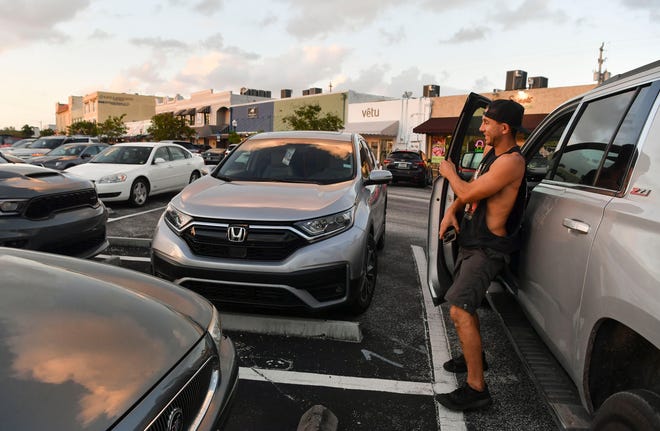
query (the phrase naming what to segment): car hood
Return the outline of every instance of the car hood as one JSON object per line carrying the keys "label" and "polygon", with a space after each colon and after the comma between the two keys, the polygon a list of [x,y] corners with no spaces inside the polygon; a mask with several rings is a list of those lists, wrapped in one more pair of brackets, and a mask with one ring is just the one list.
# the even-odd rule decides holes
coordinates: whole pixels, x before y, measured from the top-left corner
{"label": "car hood", "polygon": [[2,277],[0,308],[0,415],[5,429],[68,429],[107,430],[166,374],[203,336],[206,327],[196,322],[201,321],[207,326],[212,310],[210,304],[197,295],[153,277],[105,264],[42,253],[0,248],[0,273]]}
{"label": "car hood", "polygon": [[353,206],[356,198],[355,186],[352,181],[327,185],[292,183],[264,182],[226,182],[210,176],[206,176],[188,186],[172,200],[172,204],[186,213],[195,217],[238,220],[283,221],[297,221],[331,214],[343,211]]}
{"label": "car hood", "polygon": [[28,156],[34,153],[47,154],[47,153],[52,150],[48,148],[17,148],[19,149],[15,149],[8,151],[10,155],[11,154],[18,157],[21,156]]}
{"label": "car hood", "polygon": [[77,156],[52,156],[44,155],[46,156],[33,157],[29,159],[29,163],[46,163],[56,161],[61,161],[74,160],[78,158]]}
{"label": "car hood", "polygon": [[78,189],[92,188],[93,186],[89,181],[66,174],[50,169],[39,166],[27,164],[2,164],[0,167],[0,198],[28,198],[41,195],[45,193],[53,193],[64,192]]}
{"label": "car hood", "polygon": [[89,162],[66,169],[66,171],[92,180],[97,180],[105,176],[120,173],[127,173],[144,168],[145,165],[119,164],[93,163]]}

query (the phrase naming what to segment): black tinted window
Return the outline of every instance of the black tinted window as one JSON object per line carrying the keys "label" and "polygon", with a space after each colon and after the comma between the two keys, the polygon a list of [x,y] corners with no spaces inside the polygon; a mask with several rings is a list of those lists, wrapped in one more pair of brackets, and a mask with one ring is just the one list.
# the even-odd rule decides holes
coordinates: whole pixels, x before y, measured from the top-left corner
{"label": "black tinted window", "polygon": [[627,112],[636,93],[636,89],[588,103],[582,111],[575,127],[571,133],[565,146],[560,154],[560,158],[555,163],[553,171],[548,174],[551,179],[564,182],[579,184],[592,184],[610,143],[614,140],[624,117]]}

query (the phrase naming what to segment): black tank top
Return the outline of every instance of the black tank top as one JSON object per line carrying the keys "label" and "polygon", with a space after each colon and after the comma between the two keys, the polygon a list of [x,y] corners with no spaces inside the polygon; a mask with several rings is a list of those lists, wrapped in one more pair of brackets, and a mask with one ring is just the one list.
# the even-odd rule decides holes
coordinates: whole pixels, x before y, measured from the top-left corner
{"label": "black tank top", "polygon": [[[518,189],[516,200],[506,223],[507,236],[502,237],[494,234],[489,230],[486,221],[487,198],[477,203],[476,208],[472,214],[463,217],[458,241],[459,245],[466,248],[487,248],[509,254],[520,248],[520,229],[526,202],[527,188],[524,174]],[[495,156],[495,152],[492,148],[484,157],[477,171],[479,176],[487,171],[499,156]],[[520,153],[520,148],[516,145],[503,154]]]}

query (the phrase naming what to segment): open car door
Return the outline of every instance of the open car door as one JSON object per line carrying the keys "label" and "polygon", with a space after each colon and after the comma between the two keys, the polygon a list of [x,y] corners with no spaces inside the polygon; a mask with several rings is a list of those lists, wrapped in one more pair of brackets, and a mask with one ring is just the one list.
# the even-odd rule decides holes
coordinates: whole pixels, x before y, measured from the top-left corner
{"label": "open car door", "polygon": [[[427,234],[427,283],[435,306],[444,302],[444,296],[451,284],[455,258],[458,251],[457,240],[444,245],[438,237],[439,226],[446,209],[454,202],[454,194],[447,180],[442,177],[437,177],[434,183],[429,208],[429,214]],[[470,93],[458,121],[448,148],[445,154],[456,166],[460,166],[462,154],[479,148],[483,149],[483,135],[479,130],[485,109],[491,101],[487,98],[475,93]]]}

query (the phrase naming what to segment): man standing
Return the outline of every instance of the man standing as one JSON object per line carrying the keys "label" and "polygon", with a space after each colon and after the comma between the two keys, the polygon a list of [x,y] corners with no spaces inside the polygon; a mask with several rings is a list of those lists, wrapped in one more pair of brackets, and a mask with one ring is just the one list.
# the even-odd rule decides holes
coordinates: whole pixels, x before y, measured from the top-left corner
{"label": "man standing", "polygon": [[[509,260],[509,255],[519,247],[518,232],[525,202],[526,188],[524,182],[525,162],[516,143],[516,132],[521,129],[524,107],[511,100],[496,100],[489,105],[483,116],[480,132],[484,134],[485,142],[484,157],[478,169],[470,182],[463,181],[458,175],[454,164],[448,160],[443,160],[438,171],[449,183],[456,197],[441,221],[439,232],[441,238],[449,229],[455,229],[458,234],[459,250],[454,271],[454,281],[444,297],[450,303],[450,316],[456,328],[462,349],[463,355],[446,362],[444,368],[452,372],[468,372],[465,385],[450,393],[436,395],[436,400],[448,409],[462,411],[483,408],[491,404],[492,400],[484,379],[484,371],[487,367],[482,347],[477,310],[483,299],[490,283]],[[459,227],[458,215],[462,209],[464,213]]]}

